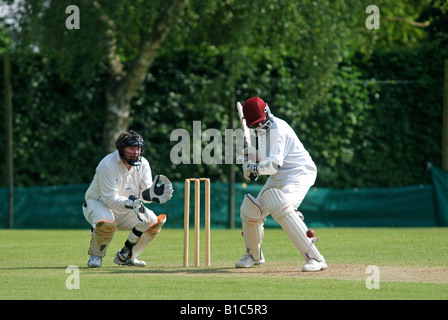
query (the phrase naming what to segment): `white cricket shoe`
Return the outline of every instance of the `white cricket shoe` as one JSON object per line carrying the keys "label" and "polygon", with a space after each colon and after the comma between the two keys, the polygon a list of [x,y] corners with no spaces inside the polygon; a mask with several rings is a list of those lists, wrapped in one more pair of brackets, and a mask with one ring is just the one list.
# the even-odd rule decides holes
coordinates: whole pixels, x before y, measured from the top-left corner
{"label": "white cricket shoe", "polygon": [[248,253],[245,254],[240,261],[238,261],[235,265],[236,268],[249,268],[253,266],[254,265],[260,265],[265,263],[265,260],[263,255],[261,251],[261,259],[259,260],[254,260],[252,256]]}
{"label": "white cricket shoe", "polygon": [[307,272],[311,272],[323,270],[327,268],[327,264],[326,264],[325,260],[324,260],[320,262],[316,260],[313,258],[312,258],[307,261],[307,263],[302,267],[302,271]]}
{"label": "white cricket shoe", "polygon": [[102,258],[97,256],[91,255],[88,262],[88,267],[91,268],[102,267]]}
{"label": "white cricket shoe", "polygon": [[130,266],[145,267],[147,262],[138,260],[135,258],[129,259],[120,254],[120,252],[118,251],[113,261],[115,263],[119,265],[126,265]]}

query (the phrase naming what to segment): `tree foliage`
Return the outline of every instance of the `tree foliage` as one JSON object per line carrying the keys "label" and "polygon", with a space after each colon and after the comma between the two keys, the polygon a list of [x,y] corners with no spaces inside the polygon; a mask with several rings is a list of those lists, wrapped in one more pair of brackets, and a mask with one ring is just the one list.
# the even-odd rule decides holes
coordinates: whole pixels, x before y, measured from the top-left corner
{"label": "tree foliage", "polygon": [[[170,141],[170,133],[178,127],[192,132],[193,121],[201,121],[201,129],[216,128],[224,134],[226,128],[238,127],[236,115],[231,112],[237,100],[242,101],[252,96],[260,96],[268,102],[274,114],[289,121],[319,167],[317,185],[335,188],[392,186],[425,183],[425,168],[428,161],[439,165],[440,157],[443,60],[447,58],[447,8],[441,1],[377,1],[381,11],[381,29],[367,31],[365,8],[371,1],[346,1],[228,0],[222,1],[190,0],[186,9],[173,18],[169,32],[156,58],[130,99],[129,126],[144,136],[147,143],[146,153],[155,173],[164,173],[175,181],[190,176],[209,176],[215,181],[227,181],[225,165],[173,165],[169,158],[170,150],[176,142]],[[129,75],[140,52],[142,42],[153,34],[160,15],[173,1],[47,1],[17,1],[18,7],[14,23],[3,18],[0,47],[13,52],[15,181],[17,185],[41,185],[83,183],[90,181],[97,163],[106,154],[101,147],[107,111],[107,96],[115,90],[111,78]],[[69,3],[80,6],[81,27],[78,31],[65,29],[65,7]],[[428,27],[416,27],[408,22],[429,23]],[[0,157],[0,173],[4,175],[4,158]],[[0,137],[5,133],[0,122]],[[117,73],[117,60],[122,73]]]}

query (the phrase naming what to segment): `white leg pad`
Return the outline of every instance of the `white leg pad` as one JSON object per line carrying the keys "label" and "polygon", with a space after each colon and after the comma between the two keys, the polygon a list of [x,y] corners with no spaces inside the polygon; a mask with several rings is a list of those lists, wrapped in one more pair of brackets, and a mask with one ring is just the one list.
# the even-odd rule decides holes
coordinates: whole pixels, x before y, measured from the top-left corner
{"label": "white leg pad", "polygon": [[165,223],[166,221],[166,215],[162,214],[157,217],[158,221],[154,224],[145,232],[143,232],[140,238],[137,243],[136,243],[132,249],[132,258],[136,258],[158,235],[161,229]]}
{"label": "white leg pad", "polygon": [[306,237],[307,228],[303,221],[300,218],[294,211],[293,211],[288,214],[284,215],[276,216],[273,215],[274,220],[278,222],[296,247],[301,253],[306,260],[313,258],[320,262],[324,261],[324,257],[320,253],[315,245],[310,238]]}
{"label": "white leg pad", "polygon": [[254,224],[248,223],[243,221],[242,223],[243,235],[247,253],[249,253],[255,261],[261,260],[261,247],[262,241],[264,234],[264,229],[263,224]]}
{"label": "white leg pad", "polygon": [[117,222],[100,221],[96,223],[96,224],[91,234],[91,240],[89,249],[88,254],[100,257],[104,257],[106,253],[107,248],[112,240],[115,233],[117,229]]}
{"label": "white leg pad", "polygon": [[271,188],[264,191],[261,196],[262,208],[264,215],[271,214],[275,221],[279,223],[290,239],[306,260],[313,258],[320,262],[320,261],[324,261],[324,258],[317,249],[311,239],[306,236],[307,229],[308,229],[300,217],[296,212],[284,193],[280,190],[275,188]]}
{"label": "white leg pad", "polygon": [[261,207],[259,201],[251,195],[247,194],[244,199],[242,204],[240,208],[240,214],[242,221],[243,235],[247,253],[249,253],[255,261],[260,260],[261,258],[261,247],[262,241],[264,234],[264,229],[263,224],[265,219],[264,218],[261,211]]}

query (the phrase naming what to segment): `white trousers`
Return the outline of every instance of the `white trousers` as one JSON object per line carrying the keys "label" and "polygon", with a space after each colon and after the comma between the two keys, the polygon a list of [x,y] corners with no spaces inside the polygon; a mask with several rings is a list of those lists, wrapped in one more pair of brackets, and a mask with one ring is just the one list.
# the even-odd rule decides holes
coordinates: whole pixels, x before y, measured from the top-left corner
{"label": "white trousers", "polygon": [[117,222],[117,226],[119,230],[131,230],[134,228],[140,232],[144,232],[148,230],[151,226],[157,222],[157,217],[153,211],[145,207],[144,219],[140,220],[135,212],[131,208],[127,213],[123,214],[116,214],[106,206],[103,202],[94,200],[86,200],[87,207],[83,205],[83,212],[86,219],[92,226],[94,229],[98,222]]}
{"label": "white trousers", "polygon": [[286,196],[295,209],[297,209],[303,201],[307,193],[310,188],[310,186],[300,185],[295,184],[285,185],[274,185],[267,183],[266,183],[260,192],[257,197],[257,200],[261,201],[261,195],[266,189],[273,188],[280,189]]}

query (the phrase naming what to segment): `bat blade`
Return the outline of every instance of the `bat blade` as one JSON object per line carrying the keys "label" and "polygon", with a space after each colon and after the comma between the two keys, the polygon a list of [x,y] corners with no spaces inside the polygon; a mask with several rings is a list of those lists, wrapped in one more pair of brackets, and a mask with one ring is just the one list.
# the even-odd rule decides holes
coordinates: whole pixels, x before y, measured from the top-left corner
{"label": "bat blade", "polygon": [[[245,118],[244,117],[243,108],[240,102],[237,102],[237,108],[240,121],[243,130],[244,140],[244,144],[247,149],[248,154],[246,156],[245,154],[245,159],[254,162],[256,161],[256,156],[250,152],[249,151],[251,144],[251,140],[249,128],[247,127]],[[250,175],[250,179],[251,181],[255,181],[257,179],[257,175],[256,175],[252,173]]]}
{"label": "bat blade", "polygon": [[237,108],[240,121],[243,131],[245,146],[248,147],[251,145],[251,139],[249,129],[246,124],[246,120],[245,120],[243,112],[243,108],[240,102],[237,102]]}

